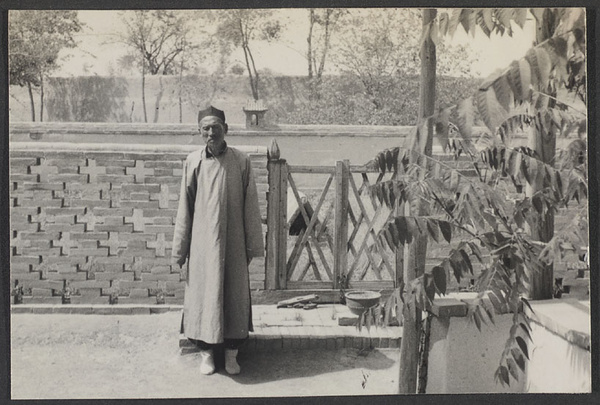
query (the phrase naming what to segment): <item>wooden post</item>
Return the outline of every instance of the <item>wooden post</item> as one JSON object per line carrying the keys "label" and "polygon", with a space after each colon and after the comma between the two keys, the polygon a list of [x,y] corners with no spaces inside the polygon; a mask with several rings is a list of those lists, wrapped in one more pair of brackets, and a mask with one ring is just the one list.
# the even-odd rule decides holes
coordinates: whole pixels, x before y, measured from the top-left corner
{"label": "wooden post", "polygon": [[[540,161],[551,165],[554,161],[556,150],[556,138],[559,131],[553,123],[546,127],[546,132],[538,131],[533,126],[530,135],[529,146],[538,154]],[[553,265],[543,264],[539,271],[532,271],[529,275],[530,280],[526,294],[531,300],[543,300],[553,298],[553,288],[554,284]],[[534,13],[536,21],[536,40],[538,44],[552,37],[558,27],[560,20],[557,15],[557,10],[545,9],[541,15]],[[533,240],[545,242],[550,241],[554,234],[554,213],[550,210],[544,215],[539,215],[531,227],[531,236]],[[545,187],[542,183],[526,187],[526,194],[529,198]],[[556,97],[556,91],[550,85],[544,93]],[[554,107],[554,101],[550,98],[549,107]]]}
{"label": "wooden post", "polygon": [[269,189],[267,195],[267,232],[266,241],[267,245],[266,252],[265,269],[266,273],[265,282],[265,286],[266,290],[285,289],[287,280],[285,267],[287,244],[287,165],[285,160],[279,158],[279,149],[275,140],[273,140],[269,149],[267,166],[268,172],[268,179]]}
{"label": "wooden post", "polygon": [[278,278],[278,289],[287,289],[287,244],[289,228],[287,214],[287,200],[288,178],[288,165],[284,159],[280,169],[280,184],[279,201],[281,225],[278,229],[278,254],[277,258]]}
{"label": "wooden post", "polygon": [[[538,269],[529,273],[529,280],[528,290],[526,294],[530,300],[544,300],[553,298],[554,285],[553,264],[542,264]],[[531,129],[529,144],[530,148],[536,151],[541,162],[551,165],[555,157],[557,132],[560,131],[554,124],[550,123],[546,132],[536,130],[534,125]],[[534,223],[531,227],[531,236],[533,240],[544,242],[549,242],[552,238],[554,234],[554,214],[552,210],[548,210],[548,212],[543,215],[534,216]],[[526,185],[526,195],[531,198],[535,194],[544,188],[544,184]]]}
{"label": "wooden post", "polygon": [[[406,304],[403,310],[404,323],[400,351],[401,361],[399,371],[399,394],[413,394],[417,392],[417,382],[419,355],[419,339],[421,320],[421,313],[416,310],[416,320],[412,316]],[[436,76],[436,44],[428,37],[422,43],[420,52],[421,60],[419,115],[419,125],[435,112]],[[405,247],[404,258],[404,281],[408,284],[418,277],[424,273],[427,251],[427,236],[422,236],[414,239],[410,245]],[[421,152],[429,157],[432,153],[432,145],[433,129],[432,122],[428,119],[427,132],[425,142],[417,146]],[[406,215],[416,215],[420,216],[427,215],[426,205],[421,202],[412,208],[408,203],[405,209]],[[437,13],[436,9],[423,9],[422,13],[423,19],[423,30],[435,20]]]}
{"label": "wooden post", "polygon": [[349,161],[336,161],[335,182],[336,180],[335,211],[335,241],[334,245],[335,251],[334,257],[333,288],[338,290],[339,286],[339,277],[347,272],[347,255],[348,233],[348,200],[349,184],[348,179],[349,175]]}

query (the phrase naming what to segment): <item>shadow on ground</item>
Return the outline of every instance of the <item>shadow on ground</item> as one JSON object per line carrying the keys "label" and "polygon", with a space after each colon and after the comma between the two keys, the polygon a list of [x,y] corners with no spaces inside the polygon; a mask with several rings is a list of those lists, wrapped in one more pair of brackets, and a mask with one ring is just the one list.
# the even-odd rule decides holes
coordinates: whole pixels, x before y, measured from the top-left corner
{"label": "shadow on ground", "polygon": [[[238,383],[247,385],[292,379],[316,377],[323,374],[340,372],[359,369],[364,371],[365,380],[368,380],[371,371],[382,370],[388,370],[394,367],[396,363],[392,358],[388,357],[394,350],[386,350],[382,351],[374,349],[343,349],[334,350],[316,349],[279,350],[267,352],[262,351],[240,350],[238,357],[238,361],[243,371],[240,375],[228,376]],[[215,359],[217,373],[228,375],[224,368],[223,354],[222,350],[215,350]],[[184,355],[199,364],[200,359],[197,354]]]}
{"label": "shadow on ground", "polygon": [[16,314],[11,316],[11,395],[13,399],[156,398],[216,398],[354,395],[387,395],[396,393],[399,370],[399,351],[391,349],[364,351],[353,349],[328,350],[316,349],[263,351],[241,350],[239,357],[242,374],[230,377],[221,366],[216,374],[207,377],[199,372],[200,359],[198,353],[180,355],[178,346],[180,313],[169,313],[157,315],[44,315]]}

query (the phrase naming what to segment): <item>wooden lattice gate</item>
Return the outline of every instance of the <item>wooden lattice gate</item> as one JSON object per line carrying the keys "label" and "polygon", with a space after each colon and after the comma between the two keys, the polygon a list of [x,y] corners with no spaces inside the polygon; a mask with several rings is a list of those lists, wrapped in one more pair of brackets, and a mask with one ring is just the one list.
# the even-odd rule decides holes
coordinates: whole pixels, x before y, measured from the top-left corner
{"label": "wooden lattice gate", "polygon": [[[376,237],[377,232],[387,221],[394,214],[368,192],[368,185],[386,180],[389,175],[384,175],[371,168],[351,165],[346,161],[338,161],[335,166],[291,166],[282,159],[269,159],[269,182],[267,223],[266,288],[270,290],[281,289],[302,290],[352,288],[379,289],[390,289],[396,286],[397,263],[399,259],[394,251]],[[290,222],[294,228],[294,235],[290,235]]]}

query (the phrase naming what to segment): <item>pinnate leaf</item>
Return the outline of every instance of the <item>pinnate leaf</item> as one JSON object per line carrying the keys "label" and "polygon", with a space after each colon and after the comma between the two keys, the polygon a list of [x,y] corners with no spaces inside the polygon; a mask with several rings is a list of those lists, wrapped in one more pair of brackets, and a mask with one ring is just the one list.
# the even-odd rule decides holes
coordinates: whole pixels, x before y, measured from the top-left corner
{"label": "pinnate leaf", "polygon": [[516,336],[515,339],[519,347],[527,359],[529,359],[529,357],[527,345],[523,338],[519,336]]}
{"label": "pinnate leaf", "polygon": [[439,221],[438,225],[439,225],[440,230],[445,240],[449,243],[451,242],[452,232],[450,223],[449,223],[445,221]]}

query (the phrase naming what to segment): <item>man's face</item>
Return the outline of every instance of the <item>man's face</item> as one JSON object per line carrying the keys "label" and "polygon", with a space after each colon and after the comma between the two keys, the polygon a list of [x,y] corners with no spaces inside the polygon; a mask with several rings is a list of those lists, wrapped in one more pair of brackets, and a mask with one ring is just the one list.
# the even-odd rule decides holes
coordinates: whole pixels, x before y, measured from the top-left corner
{"label": "man's face", "polygon": [[227,132],[228,126],[222,122],[220,118],[212,116],[208,116],[201,119],[199,123],[199,131],[200,133],[211,150],[219,150],[222,146],[224,141],[224,137]]}

